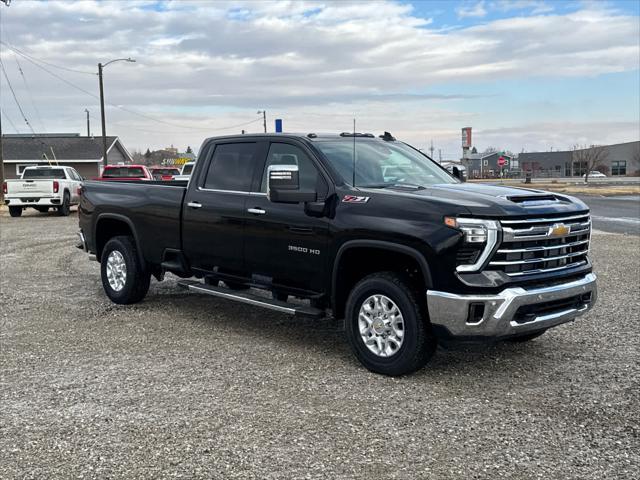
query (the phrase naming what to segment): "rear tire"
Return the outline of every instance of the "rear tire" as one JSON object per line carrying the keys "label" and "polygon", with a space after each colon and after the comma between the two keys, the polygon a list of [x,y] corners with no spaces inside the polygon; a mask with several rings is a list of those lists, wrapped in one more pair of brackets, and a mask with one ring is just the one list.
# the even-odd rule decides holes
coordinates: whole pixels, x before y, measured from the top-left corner
{"label": "rear tire", "polygon": [[104,290],[112,302],[119,304],[132,304],[141,301],[146,295],[149,288],[151,274],[141,263],[133,238],[129,236],[116,236],[109,240],[103,250],[101,257],[101,276]]}
{"label": "rear tire", "polygon": [[22,207],[11,207],[10,205],[9,210],[9,212],[11,217],[19,217],[22,215],[23,209]]}
{"label": "rear tire", "polygon": [[68,192],[65,192],[63,196],[63,201],[62,205],[58,208],[58,215],[63,216],[68,216],[70,213],[70,196]]}
{"label": "rear tire", "polygon": [[434,354],[437,345],[437,341],[430,328],[425,300],[406,276],[391,272],[380,272],[368,276],[356,284],[349,296],[346,307],[346,333],[353,352],[360,362],[372,372],[393,376],[408,374],[422,368]]}

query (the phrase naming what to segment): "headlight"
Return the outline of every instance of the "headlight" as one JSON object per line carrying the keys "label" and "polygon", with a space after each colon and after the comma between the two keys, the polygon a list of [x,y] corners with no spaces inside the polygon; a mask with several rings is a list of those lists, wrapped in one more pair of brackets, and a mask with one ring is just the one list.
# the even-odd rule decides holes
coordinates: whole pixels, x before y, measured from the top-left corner
{"label": "headlight", "polygon": [[457,229],[463,233],[463,244],[458,253],[456,270],[459,272],[472,272],[480,270],[484,265],[497,243],[499,227],[499,222],[493,220],[477,219],[475,218],[445,217],[444,222],[447,226]]}

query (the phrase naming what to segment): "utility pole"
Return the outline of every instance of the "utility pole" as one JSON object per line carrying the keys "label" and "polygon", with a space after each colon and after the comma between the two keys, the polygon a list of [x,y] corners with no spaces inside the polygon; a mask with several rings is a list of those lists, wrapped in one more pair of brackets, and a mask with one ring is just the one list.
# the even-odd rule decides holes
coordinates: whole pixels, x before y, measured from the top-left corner
{"label": "utility pole", "polygon": [[[4,178],[5,180],[4,171],[4,163],[3,150],[2,127],[2,120],[1,107],[0,110],[0,184],[4,185]],[[4,187],[0,192],[0,201],[4,202]],[[11,0],[0,0],[8,7],[9,7]]]}
{"label": "utility pole", "polygon": [[103,166],[106,167],[108,163],[107,160],[107,152],[106,129],[105,111],[104,104],[103,73],[103,67],[102,63],[98,63],[98,68],[99,81],[100,99],[101,113],[102,133],[103,155]]}
{"label": "utility pole", "polygon": [[263,116],[263,121],[264,133],[267,133],[266,115],[266,110],[260,110],[256,113],[264,115]]}
{"label": "utility pole", "polygon": [[438,149],[439,157],[439,162],[441,165],[442,161],[442,150],[440,149]]}
{"label": "utility pole", "polygon": [[106,128],[104,100],[103,75],[103,68],[112,63],[120,61],[135,62],[135,60],[128,58],[121,58],[119,59],[115,59],[105,63],[106,64],[99,63],[98,66],[99,86],[100,92],[101,119],[102,125],[102,133],[103,155],[103,166],[107,167],[107,151]]}
{"label": "utility pole", "polygon": [[87,137],[90,137],[90,122],[89,113],[90,113],[88,109],[85,109],[86,114],[87,132]]}
{"label": "utility pole", "polygon": [[435,151],[433,144],[433,140],[432,139],[430,143],[430,147],[429,149],[431,154],[430,156],[432,160],[434,157],[434,149]]}

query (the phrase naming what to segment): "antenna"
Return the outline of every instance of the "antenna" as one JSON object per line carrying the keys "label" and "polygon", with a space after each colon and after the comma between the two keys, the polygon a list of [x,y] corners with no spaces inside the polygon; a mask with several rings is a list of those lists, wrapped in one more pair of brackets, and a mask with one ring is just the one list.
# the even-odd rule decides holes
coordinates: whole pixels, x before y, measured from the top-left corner
{"label": "antenna", "polygon": [[354,117],[353,122],[353,153],[352,157],[353,163],[353,182],[352,182],[354,189],[356,186],[356,120]]}

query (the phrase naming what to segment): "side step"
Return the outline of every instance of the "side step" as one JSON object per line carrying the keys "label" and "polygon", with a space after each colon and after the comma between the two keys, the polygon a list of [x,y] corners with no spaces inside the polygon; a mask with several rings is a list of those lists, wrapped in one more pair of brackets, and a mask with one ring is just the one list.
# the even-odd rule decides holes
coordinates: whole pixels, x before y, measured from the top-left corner
{"label": "side step", "polygon": [[207,285],[197,281],[189,280],[182,280],[177,282],[179,286],[194,292],[201,293],[269,309],[292,315],[297,315],[314,318],[322,318],[326,316],[323,310],[304,305],[298,305],[276,300],[264,298],[253,294],[235,291],[229,289],[211,285]]}

